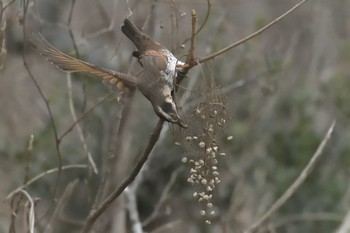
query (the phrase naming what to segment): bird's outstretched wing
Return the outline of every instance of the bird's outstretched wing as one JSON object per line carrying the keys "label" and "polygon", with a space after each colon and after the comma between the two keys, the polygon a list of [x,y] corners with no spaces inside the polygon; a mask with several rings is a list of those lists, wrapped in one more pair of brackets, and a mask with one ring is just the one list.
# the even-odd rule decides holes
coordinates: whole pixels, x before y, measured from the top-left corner
{"label": "bird's outstretched wing", "polygon": [[125,87],[131,88],[137,86],[137,78],[131,75],[126,74],[110,70],[105,69],[80,60],[72,57],[62,52],[57,49],[52,45],[40,34],[36,34],[31,37],[30,40],[33,45],[33,49],[45,57],[53,64],[64,71],[69,72],[81,72],[93,75],[111,84],[121,91],[125,91]]}

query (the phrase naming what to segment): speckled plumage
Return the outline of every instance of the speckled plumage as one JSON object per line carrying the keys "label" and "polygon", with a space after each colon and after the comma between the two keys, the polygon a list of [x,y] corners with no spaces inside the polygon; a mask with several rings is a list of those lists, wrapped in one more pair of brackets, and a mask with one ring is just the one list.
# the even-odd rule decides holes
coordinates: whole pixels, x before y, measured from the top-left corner
{"label": "speckled plumage", "polygon": [[174,55],[164,46],[158,43],[153,41],[150,37],[143,33],[133,24],[127,19],[125,19],[124,24],[121,29],[124,34],[134,43],[137,49],[133,54],[138,60],[143,69],[139,81],[138,88],[144,95],[144,96],[150,100],[157,115],[161,118],[167,121],[178,124],[183,127],[187,127],[182,122],[178,113],[174,95],[174,83],[176,76],[176,65],[178,61]]}

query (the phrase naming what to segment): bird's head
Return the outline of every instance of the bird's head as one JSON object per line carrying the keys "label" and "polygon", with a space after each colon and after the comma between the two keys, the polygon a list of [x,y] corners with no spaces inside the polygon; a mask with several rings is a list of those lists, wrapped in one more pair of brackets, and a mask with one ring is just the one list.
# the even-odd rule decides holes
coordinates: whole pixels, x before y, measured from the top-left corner
{"label": "bird's head", "polygon": [[171,97],[167,98],[166,98],[163,100],[158,104],[153,106],[156,113],[160,118],[164,120],[178,125],[183,128],[187,128],[187,126],[181,119],[178,113],[177,108],[175,103]]}

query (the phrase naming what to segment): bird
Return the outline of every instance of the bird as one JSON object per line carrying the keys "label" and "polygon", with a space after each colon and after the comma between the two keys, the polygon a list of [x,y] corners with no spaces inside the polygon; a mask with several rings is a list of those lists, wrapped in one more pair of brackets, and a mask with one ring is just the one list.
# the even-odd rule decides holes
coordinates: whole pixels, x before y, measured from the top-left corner
{"label": "bird", "polygon": [[111,84],[121,91],[130,91],[130,88],[138,88],[141,93],[150,101],[157,116],[165,121],[176,124],[183,128],[187,128],[187,126],[182,120],[178,112],[174,92],[174,85],[177,75],[176,66],[180,61],[164,46],[153,40],[147,35],[139,30],[127,17],[123,23],[121,30],[125,36],[133,42],[137,49],[131,54],[137,58],[142,70],[138,77],[131,75],[103,68],[78,59],[70,56],[58,50],[51,44],[40,34],[33,35],[30,40],[34,50],[46,58],[50,62],[64,71],[69,72],[80,72],[95,76]]}

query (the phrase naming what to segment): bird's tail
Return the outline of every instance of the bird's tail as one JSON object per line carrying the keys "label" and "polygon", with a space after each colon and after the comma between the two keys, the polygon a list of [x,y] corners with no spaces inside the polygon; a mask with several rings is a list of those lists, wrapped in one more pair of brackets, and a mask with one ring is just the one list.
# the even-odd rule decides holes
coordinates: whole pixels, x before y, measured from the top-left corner
{"label": "bird's tail", "polygon": [[121,29],[125,36],[126,36],[134,43],[138,50],[143,49],[139,47],[142,45],[142,40],[146,35],[139,30],[129,19],[125,19],[124,22],[123,27],[122,25]]}

